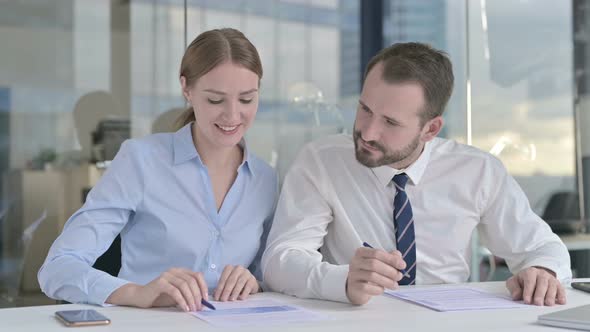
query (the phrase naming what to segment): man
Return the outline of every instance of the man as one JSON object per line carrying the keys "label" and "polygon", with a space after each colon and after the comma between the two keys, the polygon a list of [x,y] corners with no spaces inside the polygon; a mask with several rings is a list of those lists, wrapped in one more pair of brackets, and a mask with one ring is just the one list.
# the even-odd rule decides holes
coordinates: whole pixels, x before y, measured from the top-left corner
{"label": "man", "polygon": [[395,44],[381,51],[368,64],[355,122],[353,137],[343,135],[328,137],[308,145],[301,151],[285,179],[262,264],[265,282],[274,290],[297,296],[364,304],[373,296],[402,285],[467,282],[470,271],[470,240],[473,232],[478,231],[483,244],[496,255],[504,258],[514,275],[506,283],[513,299],[536,305],[564,304],[566,300],[562,283],[571,279],[569,256],[564,245],[543,220],[533,213],[526,197],[498,159],[475,148],[437,137],[443,125],[442,115],[453,89],[452,65],[444,53],[421,43]]}

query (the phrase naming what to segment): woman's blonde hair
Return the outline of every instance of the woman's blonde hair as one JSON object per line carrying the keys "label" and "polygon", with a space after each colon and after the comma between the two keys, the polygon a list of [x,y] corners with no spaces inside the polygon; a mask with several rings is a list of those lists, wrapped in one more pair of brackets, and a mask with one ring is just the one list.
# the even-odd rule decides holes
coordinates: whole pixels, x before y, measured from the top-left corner
{"label": "woman's blonde hair", "polygon": [[[258,75],[260,81],[263,75],[263,71],[261,61],[257,50],[251,42],[245,37],[243,33],[235,29],[228,28],[210,30],[202,33],[193,40],[186,50],[181,62],[180,71],[180,76],[185,78],[187,87],[192,86],[201,77],[220,64],[228,62],[242,66]],[[177,122],[179,128],[195,120],[194,111],[191,106],[182,113]]]}

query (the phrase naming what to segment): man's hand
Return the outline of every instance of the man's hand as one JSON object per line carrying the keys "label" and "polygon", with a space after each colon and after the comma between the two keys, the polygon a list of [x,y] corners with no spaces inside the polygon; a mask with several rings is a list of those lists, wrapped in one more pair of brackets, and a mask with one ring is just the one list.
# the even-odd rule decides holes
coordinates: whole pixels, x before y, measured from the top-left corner
{"label": "man's hand", "polygon": [[202,310],[201,298],[208,299],[208,289],[202,273],[196,272],[181,268],[173,268],[161,274],[161,275],[146,285],[127,284],[114,291],[107,299],[107,303],[122,305],[127,305],[144,308],[170,306],[175,306],[184,311],[189,311]]}
{"label": "man's hand", "polygon": [[381,295],[385,289],[398,289],[398,281],[404,277],[400,271],[406,267],[406,263],[403,261],[401,253],[397,250],[391,253],[381,250],[362,247],[356,250],[355,254],[350,263],[348,276],[346,284],[346,294],[351,303],[359,305],[367,303],[372,296]]}
{"label": "man's hand", "polygon": [[258,282],[248,269],[238,265],[234,266],[228,264],[223,271],[214,294],[214,299],[217,301],[233,301],[237,299],[244,300],[251,294],[257,293],[260,289]]}
{"label": "man's hand", "polygon": [[566,294],[564,289],[560,282],[556,279],[555,273],[544,268],[540,267],[530,267],[521,271],[507,280],[506,285],[511,294],[513,300],[524,300],[524,303],[542,306],[543,305],[551,306],[555,304],[566,304]]}

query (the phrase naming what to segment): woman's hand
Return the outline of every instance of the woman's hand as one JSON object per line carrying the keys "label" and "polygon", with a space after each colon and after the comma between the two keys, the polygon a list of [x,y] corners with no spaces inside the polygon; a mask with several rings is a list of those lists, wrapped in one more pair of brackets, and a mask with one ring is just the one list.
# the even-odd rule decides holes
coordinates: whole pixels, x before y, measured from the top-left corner
{"label": "woman's hand", "polygon": [[244,300],[251,294],[259,292],[260,288],[256,278],[251,274],[249,270],[241,266],[237,266],[227,265],[223,271],[214,294],[214,299],[217,301],[233,301],[237,299]]}
{"label": "woman's hand", "polygon": [[202,273],[180,268],[172,268],[144,286],[133,284],[128,284],[121,287],[112,293],[109,297],[106,302],[113,304],[134,306],[143,308],[156,307],[176,306],[183,311],[200,311],[203,307],[201,303],[201,299],[208,300],[208,289]]}

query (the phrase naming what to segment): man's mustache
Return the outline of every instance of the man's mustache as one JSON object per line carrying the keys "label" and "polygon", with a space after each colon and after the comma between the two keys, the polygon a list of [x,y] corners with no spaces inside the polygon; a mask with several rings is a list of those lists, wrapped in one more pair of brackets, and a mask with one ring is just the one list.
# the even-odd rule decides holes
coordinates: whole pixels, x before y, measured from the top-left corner
{"label": "man's mustache", "polygon": [[383,152],[384,150],[383,146],[382,145],[375,141],[366,141],[362,139],[360,132],[356,131],[354,134],[356,140],[361,140],[366,144]]}

